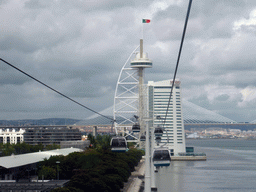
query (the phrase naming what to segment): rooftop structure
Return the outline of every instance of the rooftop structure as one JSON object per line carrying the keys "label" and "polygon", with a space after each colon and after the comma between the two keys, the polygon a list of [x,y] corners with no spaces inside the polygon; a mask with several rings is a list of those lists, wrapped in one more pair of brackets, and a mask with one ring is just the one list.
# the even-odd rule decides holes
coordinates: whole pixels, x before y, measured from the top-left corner
{"label": "rooftop structure", "polygon": [[7,168],[7,169],[12,168],[18,167],[30,164],[36,163],[42,161],[46,158],[48,159],[49,158],[52,156],[63,155],[65,156],[73,152],[78,152],[83,151],[83,150],[76,148],[66,148],[64,149],[58,149],[54,150],[46,151],[31,153],[24,154],[18,155],[13,155],[4,157],[0,157],[0,167]]}
{"label": "rooftop structure", "polygon": [[64,155],[65,156],[73,152],[78,152],[83,151],[83,150],[75,148],[64,148],[66,149],[61,149],[46,151],[40,152],[30,153],[19,155],[13,155],[4,157],[0,157],[0,180],[15,180],[19,179],[19,173],[26,171],[33,173],[36,169],[36,163],[37,163],[44,160],[49,158],[52,156]]}

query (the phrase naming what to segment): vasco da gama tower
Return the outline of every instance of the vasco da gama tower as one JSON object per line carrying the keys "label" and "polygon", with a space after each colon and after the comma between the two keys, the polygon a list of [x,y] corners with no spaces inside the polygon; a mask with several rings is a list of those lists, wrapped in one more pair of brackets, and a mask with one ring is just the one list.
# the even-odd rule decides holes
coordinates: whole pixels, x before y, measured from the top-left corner
{"label": "vasco da gama tower", "polygon": [[[180,85],[180,81],[176,80],[174,84],[173,91],[169,107],[164,127],[164,131],[160,141],[159,146],[164,145],[169,148],[171,154],[176,156],[180,153],[186,152],[185,141],[184,126],[182,114],[181,98]],[[162,81],[157,81],[159,82],[149,81],[148,84],[148,99],[150,116],[153,117],[153,127],[162,126],[165,117],[168,104],[172,84],[172,80],[166,80]]]}

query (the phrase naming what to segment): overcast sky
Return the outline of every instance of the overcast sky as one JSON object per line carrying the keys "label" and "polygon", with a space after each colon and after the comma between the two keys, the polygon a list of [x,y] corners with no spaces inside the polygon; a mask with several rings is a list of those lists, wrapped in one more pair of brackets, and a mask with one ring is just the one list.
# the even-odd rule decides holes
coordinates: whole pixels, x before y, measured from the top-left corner
{"label": "overcast sky", "polygon": [[[144,24],[144,47],[153,63],[153,68],[145,71],[145,83],[149,80],[158,81],[172,78],[175,67],[184,23],[188,4],[188,0],[137,0],[131,1],[106,0],[0,0],[0,57],[54,88],[98,112],[114,104],[114,92],[119,73],[126,60],[139,43],[141,35],[142,18],[151,19],[151,24]],[[182,92],[183,98],[195,104],[218,113],[235,121],[251,121],[256,119],[256,73],[255,68],[256,54],[256,0],[193,0],[191,12],[177,76],[182,81]],[[61,117],[83,119],[93,114],[85,109],[56,94],[0,61],[0,119],[36,119],[54,117]]]}

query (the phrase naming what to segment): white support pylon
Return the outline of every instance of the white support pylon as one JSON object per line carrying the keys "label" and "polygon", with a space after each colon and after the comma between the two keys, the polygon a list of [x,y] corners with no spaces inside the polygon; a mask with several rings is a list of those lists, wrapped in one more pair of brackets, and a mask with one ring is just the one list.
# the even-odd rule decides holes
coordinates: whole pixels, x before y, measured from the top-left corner
{"label": "white support pylon", "polygon": [[146,152],[145,157],[145,187],[144,191],[147,192],[151,192],[151,179],[150,174],[151,176],[150,167],[151,167],[150,164],[150,149],[149,132],[149,126],[147,121],[146,126],[146,149],[145,154]]}

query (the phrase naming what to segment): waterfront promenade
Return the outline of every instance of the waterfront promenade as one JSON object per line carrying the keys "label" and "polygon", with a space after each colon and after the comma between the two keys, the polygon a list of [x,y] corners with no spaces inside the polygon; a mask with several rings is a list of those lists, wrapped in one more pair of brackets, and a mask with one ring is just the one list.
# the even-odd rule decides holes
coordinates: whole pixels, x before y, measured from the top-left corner
{"label": "waterfront promenade", "polygon": [[145,158],[143,155],[143,157],[136,167],[135,166],[135,171],[131,173],[131,175],[128,180],[124,185],[122,192],[139,192],[142,185],[145,173]]}
{"label": "waterfront promenade", "polygon": [[[143,157],[136,167],[135,166],[135,171],[131,173],[131,175],[128,180],[124,185],[122,192],[139,192],[143,187],[145,171],[145,156],[143,156]],[[208,157],[204,156],[172,156],[172,161],[206,161]]]}

